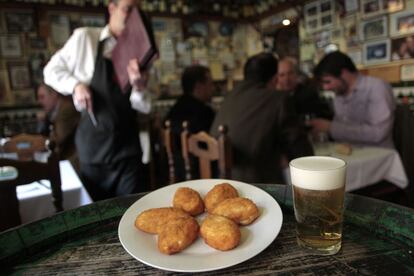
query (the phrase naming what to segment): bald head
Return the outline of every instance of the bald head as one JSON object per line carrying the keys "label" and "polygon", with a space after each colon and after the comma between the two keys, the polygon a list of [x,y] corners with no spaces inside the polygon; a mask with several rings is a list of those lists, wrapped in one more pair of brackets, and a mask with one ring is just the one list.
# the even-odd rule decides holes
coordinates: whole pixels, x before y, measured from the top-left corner
{"label": "bald head", "polygon": [[286,57],[286,58],[281,59],[278,64],[278,69],[277,90],[289,92],[294,90],[296,87],[298,83],[297,67],[297,63],[295,59],[290,57]]}

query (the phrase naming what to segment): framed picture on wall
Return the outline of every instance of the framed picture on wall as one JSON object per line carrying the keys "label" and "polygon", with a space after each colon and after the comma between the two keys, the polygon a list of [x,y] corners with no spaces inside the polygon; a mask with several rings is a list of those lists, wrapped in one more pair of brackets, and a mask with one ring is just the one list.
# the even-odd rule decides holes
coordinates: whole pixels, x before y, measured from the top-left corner
{"label": "framed picture on wall", "polygon": [[7,58],[18,58],[22,56],[23,54],[21,42],[21,39],[19,35],[9,35],[4,34],[0,35],[0,53],[2,57]]}
{"label": "framed picture on wall", "polygon": [[369,65],[373,64],[384,63],[390,61],[390,41],[391,40],[387,39],[385,40],[375,41],[373,42],[365,43],[363,49],[363,61],[365,65]]}
{"label": "framed picture on wall", "polygon": [[414,64],[407,64],[405,65],[401,65],[400,71],[400,75],[401,81],[409,81],[414,80]]}
{"label": "framed picture on wall", "polygon": [[10,33],[34,32],[36,31],[35,25],[34,14],[30,11],[26,12],[16,11],[11,11],[9,12],[5,12],[4,15],[7,28],[7,31]]}
{"label": "framed picture on wall", "polygon": [[334,22],[335,16],[335,12],[334,1],[330,0],[320,0],[309,3],[304,6],[305,28],[307,32],[311,33],[318,30],[332,26]]}
{"label": "framed picture on wall", "polygon": [[393,36],[397,36],[414,33],[414,11],[409,11],[405,12],[401,12],[390,15],[390,35]]}
{"label": "framed picture on wall", "polygon": [[380,0],[361,0],[360,2],[360,6],[361,16],[364,17],[375,16],[380,14],[383,13],[382,5],[382,1]]}
{"label": "framed picture on wall", "polygon": [[394,60],[413,59],[414,57],[414,35],[393,39],[391,41],[391,59]]}
{"label": "framed picture on wall", "polygon": [[26,62],[9,62],[7,65],[10,87],[13,90],[19,90],[30,89],[32,85],[31,77],[31,73],[29,68],[29,64]]}
{"label": "framed picture on wall", "polygon": [[387,18],[386,16],[382,16],[376,18],[364,21],[360,24],[360,37],[362,41],[376,39],[386,37],[388,33],[388,25]]}
{"label": "framed picture on wall", "polygon": [[354,63],[354,64],[358,66],[358,65],[362,65],[363,61],[362,60],[362,53],[361,49],[348,49],[347,52],[347,54],[351,59]]}
{"label": "framed picture on wall", "polygon": [[357,12],[359,8],[358,5],[358,0],[345,0],[344,3],[345,10],[346,14],[351,14]]}
{"label": "framed picture on wall", "polygon": [[51,15],[50,18],[50,30],[51,38],[52,42],[55,47],[59,47],[63,46],[66,41],[69,37],[71,32],[69,16],[65,15],[59,15],[55,14],[57,15]]}
{"label": "framed picture on wall", "polygon": [[405,5],[404,0],[382,0],[382,9],[386,12],[391,13],[403,10]]}
{"label": "framed picture on wall", "polygon": [[104,15],[85,15],[80,17],[80,26],[97,27],[104,27],[106,23]]}

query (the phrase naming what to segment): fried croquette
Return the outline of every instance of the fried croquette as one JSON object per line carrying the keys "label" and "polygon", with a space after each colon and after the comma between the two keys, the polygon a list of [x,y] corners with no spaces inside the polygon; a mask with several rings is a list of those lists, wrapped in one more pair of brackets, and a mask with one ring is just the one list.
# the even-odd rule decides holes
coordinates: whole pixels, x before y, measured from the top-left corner
{"label": "fried croquette", "polygon": [[182,210],[177,208],[167,207],[161,208],[154,208],[146,210],[140,213],[137,217],[135,221],[135,227],[143,231],[148,233],[155,234],[159,233],[159,228],[163,225],[170,221],[178,218],[182,218],[191,217],[191,216]]}
{"label": "fried croquette", "polygon": [[211,213],[217,205],[218,204],[225,199],[238,197],[238,193],[236,189],[231,185],[227,183],[221,183],[223,184],[218,184],[213,187],[206,195],[204,199],[204,202],[207,212]]}
{"label": "fried croquette", "polygon": [[174,195],[173,202],[173,207],[181,209],[189,214],[194,216],[200,214],[204,212],[204,203],[199,193],[196,191],[190,188],[186,187],[181,187],[176,190],[176,191]]}
{"label": "fried croquette", "polygon": [[160,227],[160,231],[158,237],[158,248],[162,253],[170,255],[182,251],[190,245],[197,239],[199,231],[199,226],[197,222],[193,217],[190,216],[185,218],[183,217],[175,219]]}
{"label": "fried croquette", "polygon": [[206,244],[216,249],[223,251],[229,250],[235,248],[240,242],[241,237],[241,233],[238,225],[233,221],[227,218],[222,216],[212,215],[208,215],[206,219],[202,223],[200,229],[200,233]]}
{"label": "fried croquette", "polygon": [[256,204],[249,199],[245,198],[237,197],[239,198],[230,198],[223,201],[218,204],[212,212],[212,214],[219,215],[226,217],[241,225],[248,225],[252,223],[260,214]]}

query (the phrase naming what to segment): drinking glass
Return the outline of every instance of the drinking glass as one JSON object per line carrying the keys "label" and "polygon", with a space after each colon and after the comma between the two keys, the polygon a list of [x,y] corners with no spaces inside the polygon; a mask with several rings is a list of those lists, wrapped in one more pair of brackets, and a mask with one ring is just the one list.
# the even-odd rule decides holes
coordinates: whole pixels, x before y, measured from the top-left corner
{"label": "drinking glass", "polygon": [[331,255],[337,253],[341,247],[344,197],[346,165],[345,161],[336,158],[323,156],[310,156],[295,159],[290,162],[290,170],[293,193],[293,200],[296,222],[296,231],[297,241],[299,245],[312,253],[320,255]]}

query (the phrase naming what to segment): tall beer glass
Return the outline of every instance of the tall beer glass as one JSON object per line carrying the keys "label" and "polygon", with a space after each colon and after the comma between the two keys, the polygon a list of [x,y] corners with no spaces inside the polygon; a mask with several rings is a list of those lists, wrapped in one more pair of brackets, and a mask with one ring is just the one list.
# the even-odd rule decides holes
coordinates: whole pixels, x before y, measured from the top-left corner
{"label": "tall beer glass", "polygon": [[322,156],[311,156],[294,159],[290,163],[290,169],[293,193],[293,199],[295,216],[297,224],[296,227],[297,240],[298,244],[314,253],[322,255],[331,255],[336,253],[340,250],[341,246],[343,213],[345,182],[346,164],[343,160],[335,158]]}

